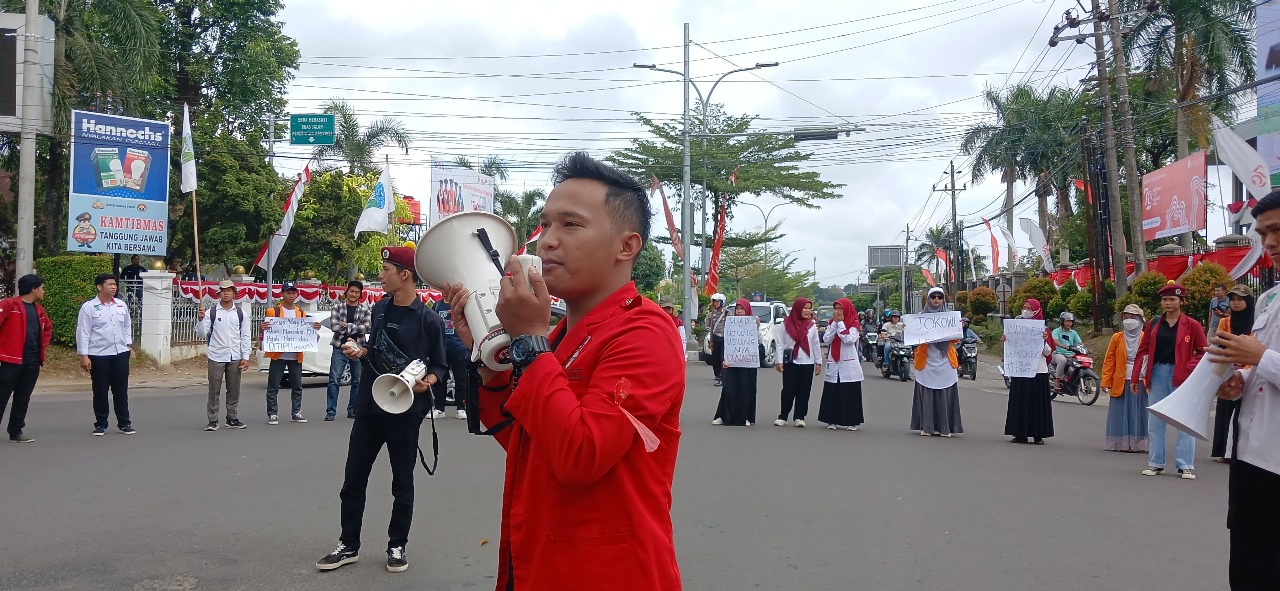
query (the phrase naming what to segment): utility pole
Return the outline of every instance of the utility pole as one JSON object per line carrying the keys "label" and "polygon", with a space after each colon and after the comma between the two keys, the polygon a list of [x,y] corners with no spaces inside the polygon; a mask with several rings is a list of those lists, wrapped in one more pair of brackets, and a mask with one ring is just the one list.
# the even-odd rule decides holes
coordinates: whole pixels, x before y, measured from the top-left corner
{"label": "utility pole", "polygon": [[[1105,50],[1105,40],[1102,20],[1094,19],[1094,37],[1099,89],[1103,117],[1105,141],[1105,152],[1109,201],[1111,240],[1112,266],[1117,299],[1128,292],[1127,275],[1126,242],[1123,227],[1123,214],[1121,206],[1117,157],[1114,124],[1111,105],[1111,94]],[[1101,14],[1100,0],[1092,0],[1092,10],[1094,15]],[[1131,225],[1137,227],[1137,231],[1141,233],[1141,218],[1131,219]],[[1135,253],[1143,247],[1139,242],[1134,248]],[[1131,190],[1131,202],[1136,201]],[[1129,179],[1131,187],[1136,180]]]}
{"label": "utility pole", "polygon": [[1091,262],[1090,279],[1092,306],[1092,323],[1096,334],[1101,325],[1105,291],[1103,287],[1101,269],[1101,257],[1096,230],[1096,222],[1098,202],[1093,189],[1098,179],[1093,170],[1093,151],[1090,139],[1090,131],[1088,119],[1083,117],[1079,125],[1083,178],[1086,188],[1091,197],[1088,201],[1089,209],[1086,214],[1087,248]]}
{"label": "utility pole", "polygon": [[963,248],[957,220],[956,194],[967,189],[967,182],[963,188],[956,188],[956,176],[957,172],[954,165],[954,161],[951,161],[949,166],[950,186],[944,186],[943,191],[949,193],[951,197],[951,212],[952,234],[951,244],[952,248],[951,259],[949,266],[949,275],[958,272],[957,279],[952,280],[951,292],[952,296],[959,291],[959,286],[964,282]]}
{"label": "utility pole", "polygon": [[[1145,243],[1142,232],[1140,200],[1132,197],[1140,194],[1141,179],[1138,174],[1136,151],[1132,121],[1127,58],[1124,51],[1118,0],[1108,0],[1109,25],[1121,123],[1121,141],[1124,153],[1124,168],[1127,186],[1130,190],[1129,206],[1131,239],[1136,269],[1146,269]],[[1148,4],[1146,14],[1153,12],[1155,7]],[[1184,236],[1188,243],[1184,246],[1189,246],[1190,233]],[[1126,268],[1122,261],[1120,265],[1121,270]]]}
{"label": "utility pole", "polygon": [[684,321],[685,334],[692,335],[691,319],[698,317],[697,300],[694,295],[694,288],[692,282],[691,257],[693,242],[693,220],[691,191],[690,150],[690,83],[690,25],[686,22],[683,26],[683,143],[682,168],[682,205],[681,210],[683,242],[682,265],[684,292]]}
{"label": "utility pole", "polygon": [[[39,101],[43,86],[40,80],[38,57],[38,0],[25,0],[25,23],[23,33],[24,46],[22,106],[21,115],[19,189],[18,194],[17,242],[15,268],[17,278],[34,272],[34,212],[36,161],[36,129],[42,116]],[[46,220],[47,223],[56,225],[60,220]]]}
{"label": "utility pole", "polygon": [[908,309],[908,274],[906,262],[909,249],[910,237],[910,227],[907,223],[904,244],[904,249],[901,261],[901,297],[900,304],[901,312],[905,314]]}

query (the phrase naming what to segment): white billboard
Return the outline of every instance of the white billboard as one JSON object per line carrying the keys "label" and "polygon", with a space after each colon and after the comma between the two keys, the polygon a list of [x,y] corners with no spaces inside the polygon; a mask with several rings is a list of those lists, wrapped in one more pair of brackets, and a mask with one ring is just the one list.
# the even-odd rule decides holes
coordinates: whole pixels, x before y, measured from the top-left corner
{"label": "white billboard", "polygon": [[449,215],[466,211],[483,211],[493,213],[494,209],[493,196],[495,185],[491,177],[453,163],[433,158],[431,170],[431,185],[430,192],[423,201],[427,211],[427,224],[431,226]]}
{"label": "white billboard", "polygon": [[[1258,87],[1256,92],[1257,100],[1257,150],[1264,160],[1270,164],[1271,186],[1280,185],[1280,160],[1276,160],[1280,152],[1280,138],[1277,134],[1280,130],[1280,83],[1270,83]],[[1280,1],[1272,0],[1256,8],[1256,44],[1257,52],[1256,77],[1260,79],[1280,73]]]}

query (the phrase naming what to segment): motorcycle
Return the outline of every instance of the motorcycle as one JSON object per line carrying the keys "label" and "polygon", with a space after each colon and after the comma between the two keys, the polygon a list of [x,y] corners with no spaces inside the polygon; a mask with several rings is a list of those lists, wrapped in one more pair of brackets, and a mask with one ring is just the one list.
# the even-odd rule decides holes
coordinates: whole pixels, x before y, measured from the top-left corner
{"label": "motorcycle", "polygon": [[959,356],[959,366],[957,371],[960,376],[968,375],[970,380],[976,380],[977,364],[978,353],[977,352],[977,340],[972,338],[967,338],[962,340],[957,349]]}
{"label": "motorcycle", "polygon": [[878,334],[871,332],[867,332],[863,334],[863,344],[862,351],[864,359],[874,363],[878,368],[880,364],[879,353],[880,347]]}
{"label": "motorcycle", "polygon": [[882,376],[886,378],[897,375],[901,381],[905,382],[910,379],[910,369],[914,363],[914,346],[909,346],[897,339],[893,339],[889,346],[888,358],[883,360],[881,367]]}
{"label": "motorcycle", "polygon": [[1055,398],[1060,395],[1077,397],[1081,404],[1088,406],[1095,403],[1099,395],[1100,378],[1092,368],[1093,360],[1084,344],[1077,344],[1069,348],[1072,354],[1066,358],[1066,367],[1061,380],[1051,379],[1051,398]]}

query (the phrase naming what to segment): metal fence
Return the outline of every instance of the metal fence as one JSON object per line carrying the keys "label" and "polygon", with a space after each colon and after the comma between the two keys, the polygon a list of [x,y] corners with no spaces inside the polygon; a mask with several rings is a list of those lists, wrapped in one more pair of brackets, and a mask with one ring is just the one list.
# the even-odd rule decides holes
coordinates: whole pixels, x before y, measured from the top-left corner
{"label": "metal fence", "polygon": [[172,289],[171,334],[170,345],[188,345],[202,342],[196,335],[198,302],[183,297],[176,282]]}
{"label": "metal fence", "polygon": [[116,295],[126,303],[130,316],[132,337],[135,344],[140,344],[142,320],[142,280],[123,280]]}

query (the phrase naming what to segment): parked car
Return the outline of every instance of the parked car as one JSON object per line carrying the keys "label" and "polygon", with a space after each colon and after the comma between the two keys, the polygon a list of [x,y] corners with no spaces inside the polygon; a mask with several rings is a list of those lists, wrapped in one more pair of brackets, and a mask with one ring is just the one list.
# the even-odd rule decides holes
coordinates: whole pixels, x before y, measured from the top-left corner
{"label": "parked car", "polygon": [[830,305],[824,305],[817,308],[814,316],[816,324],[820,332],[825,331],[834,314],[834,307]]}
{"label": "parked car", "polygon": [[[321,324],[319,331],[317,348],[316,352],[308,352],[303,354],[302,373],[304,377],[328,376],[330,371],[331,351],[329,344],[333,335],[330,323],[330,311],[326,310],[308,312],[310,318],[317,319]],[[269,368],[270,359],[266,357],[265,352],[259,349],[258,354],[258,363],[259,371],[266,372]],[[350,369],[348,364],[340,378],[340,385],[349,385],[351,380]],[[289,379],[287,375],[284,379],[285,383]]]}

